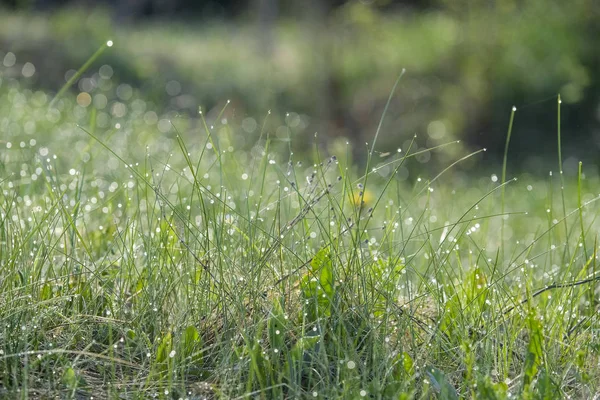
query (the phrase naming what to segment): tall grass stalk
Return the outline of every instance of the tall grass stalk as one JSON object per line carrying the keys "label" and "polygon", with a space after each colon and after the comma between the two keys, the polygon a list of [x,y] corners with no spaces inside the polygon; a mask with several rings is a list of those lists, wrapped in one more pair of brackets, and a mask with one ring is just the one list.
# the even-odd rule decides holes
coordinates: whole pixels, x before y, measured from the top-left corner
{"label": "tall grass stalk", "polygon": [[56,102],[73,84],[79,80],[79,79],[99,57],[109,48],[113,46],[113,40],[109,40],[103,44],[67,81],[59,90],[50,103],[48,107],[53,107]]}
{"label": "tall grass stalk", "polygon": [[[514,116],[517,110],[516,106],[512,106],[511,112],[506,140],[505,145],[502,168],[502,172],[501,183],[503,185],[501,193],[501,213],[505,213],[505,189],[503,184],[506,182],[506,171],[507,167],[508,151],[513,128]],[[500,236],[500,246],[502,250],[502,256],[504,257],[504,225],[505,227],[504,217],[502,217]]]}
{"label": "tall grass stalk", "polygon": [[[558,160],[558,167],[560,183],[560,188],[562,204],[563,217],[565,217],[567,213],[566,208],[566,202],[564,192],[564,176],[563,172],[562,151],[561,128],[561,106],[562,102],[560,94],[557,97],[557,138]],[[568,243],[569,236],[569,232],[567,222],[564,218],[565,238],[565,242]],[[566,257],[569,258],[569,245],[565,246]]]}

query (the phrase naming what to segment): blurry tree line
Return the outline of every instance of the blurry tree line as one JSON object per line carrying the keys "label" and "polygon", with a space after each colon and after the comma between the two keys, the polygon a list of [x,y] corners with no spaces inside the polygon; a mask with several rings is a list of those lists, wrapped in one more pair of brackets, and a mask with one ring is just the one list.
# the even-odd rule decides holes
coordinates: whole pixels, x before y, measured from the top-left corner
{"label": "blurry tree line", "polygon": [[[0,0],[0,4],[10,8],[32,10],[47,10],[67,6],[91,6],[104,5],[113,8],[117,16],[140,18],[152,16],[166,16],[173,15],[196,16],[200,15],[209,18],[222,17],[226,18],[235,17],[254,12],[265,12],[269,13],[278,12],[294,14],[298,9],[303,9],[307,7],[316,7],[315,12],[329,12],[342,5],[353,0],[310,0],[306,1],[282,0]],[[406,6],[422,8],[431,6],[436,0],[363,0],[362,3],[383,8],[392,8],[396,6]]]}
{"label": "blurry tree line", "polygon": [[[135,46],[119,55],[118,48],[111,52],[111,63],[128,83],[147,82],[148,92],[165,86],[157,79],[178,79],[195,97],[188,107],[191,114],[200,105],[208,107],[230,97],[244,114],[257,116],[269,108],[295,112],[313,117],[307,132],[318,131],[329,137],[348,137],[361,144],[371,139],[396,76],[404,68],[408,69],[391,104],[381,140],[382,152],[402,145],[415,133],[421,136],[420,146],[430,146],[460,138],[472,148],[484,147],[501,159],[511,107],[518,106],[511,146],[512,160],[541,173],[556,161],[556,94],[562,94],[563,153],[567,159],[572,155],[599,163],[600,143],[600,0],[591,0],[291,0],[0,0],[0,6],[23,10],[92,9],[99,5],[109,6],[113,23],[104,28],[97,18],[91,25],[66,15],[57,17],[55,40],[72,41],[71,45],[39,46],[46,51],[52,47],[54,61],[79,49],[85,58],[114,28],[114,22],[131,21],[131,26],[148,19],[191,21],[190,29],[205,29],[195,21],[233,21],[230,25],[217,23],[216,35],[203,30],[202,43],[223,40],[213,51],[190,58],[191,47],[175,50],[196,38],[175,36],[168,39],[169,54],[159,47],[162,30],[146,49],[139,41],[154,34],[149,30],[137,36]],[[225,36],[232,33],[220,26],[233,26],[234,35],[246,35],[242,27],[252,25],[260,45],[248,53]],[[177,54],[186,56],[190,65],[182,68]],[[143,56],[131,57],[139,47]],[[155,59],[147,55],[156,50]],[[365,152],[358,148],[356,157]],[[78,65],[73,59],[68,65]]]}

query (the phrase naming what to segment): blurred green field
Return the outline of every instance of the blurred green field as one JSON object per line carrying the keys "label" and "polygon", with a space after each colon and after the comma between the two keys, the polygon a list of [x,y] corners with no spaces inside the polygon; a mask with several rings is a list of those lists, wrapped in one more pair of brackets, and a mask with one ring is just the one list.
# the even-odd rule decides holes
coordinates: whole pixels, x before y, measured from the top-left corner
{"label": "blurred green field", "polygon": [[[229,112],[239,118],[263,116],[272,109],[274,129],[287,129],[283,116],[288,113],[298,114],[299,121],[293,128],[296,135],[306,137],[318,132],[323,142],[347,137],[356,149],[371,139],[395,78],[404,68],[408,72],[389,110],[378,150],[384,152],[405,145],[415,133],[431,146],[459,138],[464,145],[435,160],[450,161],[462,151],[486,147],[490,152],[490,162],[501,163],[510,108],[517,105],[519,125],[513,139],[511,163],[543,176],[554,163],[556,125],[554,115],[555,96],[560,92],[564,101],[563,118],[565,160],[572,158],[566,169],[574,176],[578,159],[597,164],[600,94],[597,74],[600,64],[596,43],[599,32],[600,11],[593,0],[580,0],[570,3],[536,0],[521,4],[509,0],[488,5],[473,3],[466,13],[459,3],[448,3],[433,9],[384,14],[358,1],[340,7],[324,21],[307,16],[278,20],[267,33],[250,18],[227,21],[192,21],[143,20],[125,25],[100,9],[65,9],[48,14],[2,13],[0,24],[0,57],[11,51],[16,57],[15,67],[4,72],[7,76],[20,75],[23,64],[33,62],[37,72],[22,83],[55,91],[63,85],[66,70],[77,69],[100,44],[111,38],[117,44],[101,60],[114,69],[113,81],[130,85],[161,112],[195,115],[200,105],[205,110],[220,110],[227,99],[232,102]],[[366,155],[357,150],[354,158],[365,165]]]}

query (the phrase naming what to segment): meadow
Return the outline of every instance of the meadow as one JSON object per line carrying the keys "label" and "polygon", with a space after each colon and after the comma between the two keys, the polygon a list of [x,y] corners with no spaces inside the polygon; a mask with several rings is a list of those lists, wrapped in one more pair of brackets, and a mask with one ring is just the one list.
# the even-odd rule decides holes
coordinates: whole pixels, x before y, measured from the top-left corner
{"label": "meadow", "polygon": [[[318,135],[294,134],[297,113],[230,118],[226,98],[223,108],[186,116],[156,111],[132,86],[112,79],[113,67],[93,65],[89,91],[69,91],[78,74],[57,95],[22,85],[20,77],[0,77],[0,398],[188,399],[219,398],[491,398],[592,398],[597,392],[600,379],[597,252],[599,181],[595,168],[580,166],[573,175],[562,172],[559,98],[548,104],[557,118],[556,171],[514,171],[505,156],[503,168],[488,173],[485,149],[462,153],[435,172],[407,168],[411,159],[441,156],[458,144],[455,140],[427,149],[420,137],[407,133],[407,147],[379,149],[385,112],[365,149],[366,166],[352,161],[355,144],[339,141],[324,145]],[[507,121],[506,156],[509,151],[515,109]],[[479,169],[469,175],[455,170],[466,160]],[[271,117],[284,122],[283,128],[270,125]]]}

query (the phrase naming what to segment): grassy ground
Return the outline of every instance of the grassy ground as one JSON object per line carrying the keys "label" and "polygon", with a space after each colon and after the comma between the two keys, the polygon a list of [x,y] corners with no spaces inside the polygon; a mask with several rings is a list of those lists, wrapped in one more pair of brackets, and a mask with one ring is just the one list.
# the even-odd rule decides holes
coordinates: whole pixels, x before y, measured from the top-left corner
{"label": "grassy ground", "polygon": [[[113,85],[105,69],[91,98],[66,94],[51,104],[50,95],[20,87],[19,80],[5,78],[0,86],[0,191],[0,397],[9,398],[276,398],[510,398],[589,398],[599,390],[597,258],[597,202],[600,183],[596,177],[552,175],[543,180],[526,174],[513,181],[501,174],[467,177],[453,173],[453,166],[408,182],[404,167],[411,158],[436,156],[454,143],[424,151],[415,137],[407,147],[378,154],[370,141],[368,168],[359,171],[351,162],[351,147],[343,143],[325,149],[315,146],[311,160],[293,155],[294,144],[308,139],[293,134],[293,129],[272,131],[268,118],[226,119],[227,112],[193,118],[159,118],[147,103],[126,87]],[[485,165],[484,151],[464,156]],[[119,100],[106,104],[106,91]]]}

